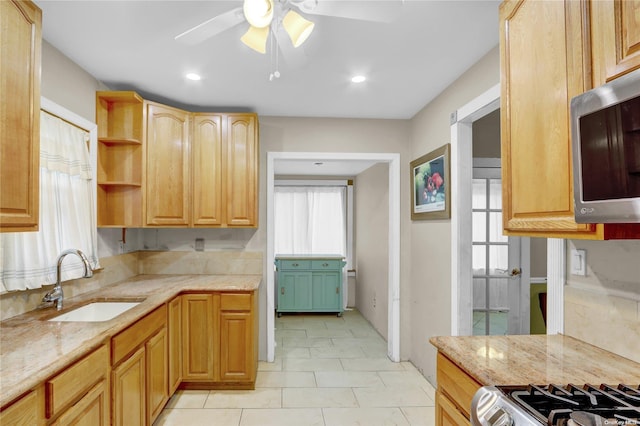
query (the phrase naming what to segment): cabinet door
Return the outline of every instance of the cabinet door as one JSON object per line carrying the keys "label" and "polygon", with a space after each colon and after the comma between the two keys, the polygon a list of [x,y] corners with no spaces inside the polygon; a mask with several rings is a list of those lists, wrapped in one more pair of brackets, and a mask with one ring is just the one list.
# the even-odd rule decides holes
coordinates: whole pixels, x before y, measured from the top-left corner
{"label": "cabinet door", "polygon": [[251,380],[252,378],[253,354],[253,329],[252,331],[253,317],[251,312],[228,312],[222,311],[220,314],[220,377],[221,381],[229,381],[233,382]]}
{"label": "cabinet door", "polygon": [[312,308],[312,293],[311,272],[282,272],[279,276],[279,280],[278,285],[280,289],[278,296],[278,310],[303,310]]}
{"label": "cabinet door", "polygon": [[640,7],[640,2],[636,0],[600,0],[591,2],[592,55],[594,86],[598,86],[606,82],[616,78],[640,67]]}
{"label": "cabinet door", "polygon": [[147,341],[145,346],[146,366],[147,398],[147,418],[149,423],[153,423],[162,410],[169,398],[168,391],[168,364],[166,331],[163,327],[157,334]]}
{"label": "cabinet door", "polygon": [[229,114],[226,119],[226,139],[224,156],[226,160],[224,173],[226,190],[226,222],[229,226],[252,227],[257,227],[258,223],[257,210],[257,178],[259,157],[257,127],[257,117],[253,114]]}
{"label": "cabinet door", "polygon": [[222,115],[194,114],[193,123],[192,158],[192,177],[193,189],[192,193],[193,211],[193,226],[219,226],[224,223],[223,212],[223,205],[224,195],[222,179],[223,173],[223,152]]}
{"label": "cabinet door", "polygon": [[214,320],[214,300],[211,294],[188,294],[182,296],[183,330],[183,381],[196,380],[214,381],[216,376],[214,353],[215,334],[216,324]]}
{"label": "cabinet door", "polygon": [[313,272],[312,283],[312,308],[315,310],[332,310],[341,311],[341,293],[340,289],[341,285],[341,277],[339,272]]}
{"label": "cabinet door", "polygon": [[470,421],[464,414],[460,412],[447,396],[438,390],[436,393],[436,426],[470,426]]}
{"label": "cabinet door", "polygon": [[190,177],[189,126],[189,113],[181,110],[150,103],[147,112],[147,151],[145,196],[146,202],[146,225],[151,226],[188,226],[189,222]]}
{"label": "cabinet door", "polygon": [[112,387],[113,415],[112,420],[114,425],[141,426],[145,425],[146,417],[146,397],[145,374],[145,348],[141,347],[131,356],[114,369],[112,373]]}
{"label": "cabinet door", "polygon": [[585,63],[582,48],[583,35],[581,21],[585,3],[580,1],[544,2],[527,0],[504,2],[500,8],[501,81],[501,124],[503,200],[503,226],[506,234],[558,237],[594,232],[596,225],[576,224],[574,220],[573,183],[569,127],[569,104],[572,97],[583,92],[588,85],[583,79]]}
{"label": "cabinet door", "polygon": [[0,184],[0,232],[38,231],[39,210],[40,82],[41,42],[41,11],[32,1],[0,1],[0,26],[2,45],[0,52],[0,61],[2,68],[0,75],[0,117]]}
{"label": "cabinet door", "polygon": [[182,296],[177,296],[168,304],[168,335],[169,359],[168,363],[169,367],[168,375],[169,385],[169,395],[173,395],[182,380],[182,308],[181,310]]}
{"label": "cabinet door", "polygon": [[106,426],[110,425],[108,404],[109,398],[107,380],[102,380],[97,384],[81,399],[58,418],[52,425],[61,426],[71,425],[78,426]]}

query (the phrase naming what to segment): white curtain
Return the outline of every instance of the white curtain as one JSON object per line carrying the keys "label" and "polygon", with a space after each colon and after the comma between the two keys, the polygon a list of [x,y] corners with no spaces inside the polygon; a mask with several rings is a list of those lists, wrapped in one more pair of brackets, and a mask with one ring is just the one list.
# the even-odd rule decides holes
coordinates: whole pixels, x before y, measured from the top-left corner
{"label": "white curtain", "polygon": [[[5,233],[0,236],[0,292],[40,288],[44,284],[53,284],[56,280],[56,259],[64,249],[75,248],[84,252],[94,269],[99,267],[97,252],[97,225],[92,180],[93,179],[87,143],[88,134],[83,130],[41,110],[40,183],[40,197],[39,232]],[[62,270],[62,281],[81,277],[84,269],[79,257],[67,256],[64,260]]]}
{"label": "white curtain", "polygon": [[346,187],[322,187],[276,186],[274,193],[275,243],[275,253],[280,255],[289,254],[334,254],[346,256]]}

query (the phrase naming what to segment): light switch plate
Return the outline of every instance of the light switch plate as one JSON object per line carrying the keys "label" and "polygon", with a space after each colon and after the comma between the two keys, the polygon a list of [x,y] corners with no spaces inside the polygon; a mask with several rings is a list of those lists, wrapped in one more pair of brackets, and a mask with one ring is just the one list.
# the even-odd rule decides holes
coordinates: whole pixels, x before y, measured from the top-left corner
{"label": "light switch plate", "polygon": [[571,274],[579,276],[586,276],[586,250],[582,249],[571,249]]}

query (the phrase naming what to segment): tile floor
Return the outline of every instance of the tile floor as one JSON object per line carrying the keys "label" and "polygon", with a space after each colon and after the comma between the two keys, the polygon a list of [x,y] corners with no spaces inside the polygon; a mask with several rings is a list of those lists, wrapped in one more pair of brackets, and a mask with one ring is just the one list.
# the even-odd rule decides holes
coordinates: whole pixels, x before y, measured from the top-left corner
{"label": "tile floor", "polygon": [[284,425],[307,426],[378,425],[431,426],[435,424],[434,389],[410,362],[393,363],[386,357],[386,343],[360,313],[354,310],[345,312],[343,317],[327,314],[302,314],[284,315],[276,320],[276,358],[274,363],[259,362],[255,391],[178,391],[171,399],[154,425],[200,426],[253,426]]}

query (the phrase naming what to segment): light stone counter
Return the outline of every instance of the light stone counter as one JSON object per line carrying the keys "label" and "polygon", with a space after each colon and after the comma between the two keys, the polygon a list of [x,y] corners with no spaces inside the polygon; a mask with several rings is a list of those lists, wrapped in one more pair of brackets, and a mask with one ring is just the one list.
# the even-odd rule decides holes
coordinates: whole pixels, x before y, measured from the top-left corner
{"label": "light stone counter", "polygon": [[261,275],[140,275],[130,279],[116,283],[93,292],[65,300],[63,313],[92,301],[114,300],[119,301],[140,301],[140,304],[111,320],[103,322],[52,322],[46,321],[59,314],[53,307],[32,311],[0,322],[0,408],[45,380],[72,362],[84,355],[136,321],[182,292],[239,291],[252,291],[258,289],[262,279]]}
{"label": "light stone counter", "polygon": [[640,364],[615,354],[573,338],[561,335],[533,335],[529,336],[485,336],[431,337],[430,342],[443,354],[483,385],[503,385],[552,384],[565,385],[569,383],[579,385],[587,383],[598,385],[602,383],[615,384],[624,383],[636,386],[640,384]]}

